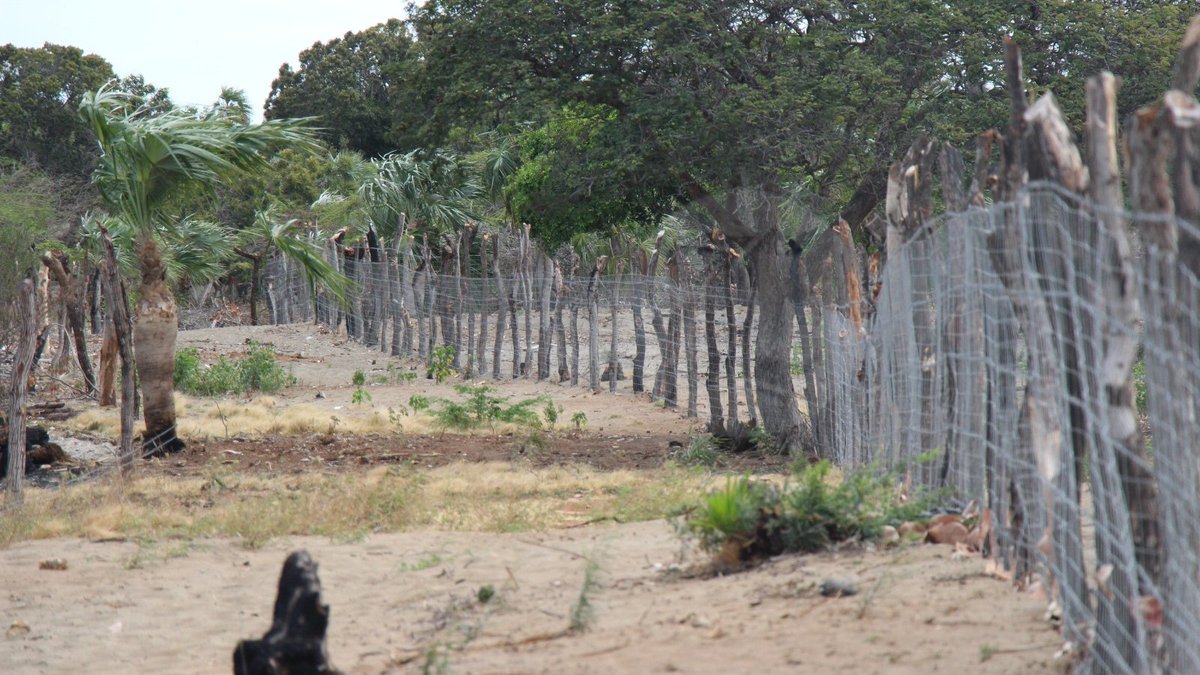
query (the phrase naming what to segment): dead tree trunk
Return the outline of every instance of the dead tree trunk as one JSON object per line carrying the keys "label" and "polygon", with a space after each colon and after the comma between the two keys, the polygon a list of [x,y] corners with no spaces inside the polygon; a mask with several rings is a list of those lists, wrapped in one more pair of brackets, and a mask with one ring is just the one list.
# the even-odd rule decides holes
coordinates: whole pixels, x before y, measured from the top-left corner
{"label": "dead tree trunk", "polygon": [[7,462],[8,492],[11,502],[20,505],[23,500],[23,483],[26,460],[26,400],[32,367],[36,339],[37,297],[33,280],[27,278],[21,283],[17,296],[18,318],[20,322],[17,350],[12,367],[7,414]]}
{"label": "dead tree trunk", "polygon": [[133,347],[132,323],[129,316],[127,292],[121,277],[112,241],[106,230],[102,229],[102,243],[105,250],[105,281],[106,301],[116,337],[121,363],[121,380],[120,434],[118,449],[118,461],[122,474],[127,476],[131,474],[134,460],[133,431],[137,404]]}
{"label": "dead tree trunk", "polygon": [[[599,308],[598,291],[599,275],[607,261],[607,256],[601,256],[596,260],[590,276],[588,289],[589,307],[589,385],[594,393],[599,393],[600,389],[599,385],[600,379],[598,344],[599,340],[598,319]],[[613,378],[617,375],[613,371]]]}
{"label": "dead tree trunk", "polygon": [[111,316],[105,323],[105,328],[103,336],[99,358],[99,385],[98,404],[103,407],[111,407],[116,405],[115,383],[118,354],[117,339]]}
{"label": "dead tree trunk", "polygon": [[634,393],[640,393],[644,391],[644,379],[646,352],[646,339],[643,310],[648,262],[648,257],[644,250],[636,250],[631,258],[632,276],[635,286],[632,299],[632,316],[635,340],[635,354],[632,367],[632,389]]}
{"label": "dead tree trunk", "polygon": [[725,357],[725,367],[727,382],[728,411],[726,425],[729,432],[734,432],[740,425],[738,409],[737,359],[738,339],[738,326],[735,314],[734,300],[732,290],[733,279],[732,260],[736,254],[728,247],[722,235],[721,240],[723,246],[723,277],[721,285],[722,299],[724,304],[727,330],[727,349]]}
{"label": "dead tree trunk", "polygon": [[750,291],[747,298],[746,311],[741,330],[743,383],[746,400],[746,408],[751,424],[755,423],[758,417],[754,391],[751,363],[751,336],[755,315],[755,307],[757,299],[757,285],[753,268],[751,267],[749,277]]}
{"label": "dead tree trunk", "polygon": [[479,321],[477,342],[475,351],[477,362],[475,368],[480,377],[486,377],[488,369],[486,354],[488,342],[488,319],[489,315],[488,306],[488,279],[489,271],[488,250],[489,235],[484,232],[480,244],[480,285],[477,293],[472,293],[473,297],[477,297],[479,305],[478,311]]}
{"label": "dead tree trunk", "polygon": [[240,640],[233,653],[234,675],[310,675],[325,674],[336,675],[340,672],[330,662],[326,644],[326,637],[330,616],[329,606],[323,603],[317,565],[306,551],[297,551],[288,556],[283,566],[274,607],[272,625],[261,640]]}
{"label": "dead tree trunk", "polygon": [[501,379],[502,351],[505,329],[508,313],[508,296],[505,290],[505,284],[500,264],[499,245],[500,236],[496,236],[493,242],[493,257],[492,261],[494,268],[496,287],[497,315],[497,325],[493,351],[492,371],[493,379],[497,380]]}
{"label": "dead tree trunk", "polygon": [[520,241],[519,246],[521,253],[519,271],[520,269],[520,284],[524,314],[524,326],[525,348],[524,363],[522,367],[522,374],[527,378],[531,377],[534,366],[534,348],[532,323],[533,303],[533,292],[531,276],[532,263],[530,233],[530,228],[527,224],[520,228]]}
{"label": "dead tree trunk", "polygon": [[688,389],[687,417],[694,418],[698,416],[698,381],[699,375],[696,320],[695,311],[696,295],[691,272],[687,264],[686,258],[680,256],[680,290],[684,299],[682,306],[682,324],[684,336],[686,360]]}
{"label": "dead tree trunk", "polygon": [[61,297],[65,306],[67,322],[74,342],[76,357],[82,373],[86,393],[92,395],[96,393],[96,378],[87,349],[85,318],[82,302],[78,292],[78,282],[70,272],[65,255],[60,252],[48,253],[43,254],[42,261],[60,287]]}
{"label": "dead tree trunk", "polygon": [[679,286],[679,274],[678,251],[674,250],[668,259],[668,277],[672,282],[668,295],[668,308],[667,349],[664,355],[663,376],[663,401],[664,407],[669,409],[678,407],[678,356],[680,351],[681,313],[678,294]]}
{"label": "dead tree trunk", "polygon": [[709,407],[709,420],[708,433],[716,435],[725,433],[725,424],[720,391],[721,376],[720,353],[717,339],[716,316],[716,298],[721,277],[721,265],[715,257],[723,254],[710,244],[701,249],[705,261],[704,318],[705,337],[708,371],[706,375],[706,385]]}

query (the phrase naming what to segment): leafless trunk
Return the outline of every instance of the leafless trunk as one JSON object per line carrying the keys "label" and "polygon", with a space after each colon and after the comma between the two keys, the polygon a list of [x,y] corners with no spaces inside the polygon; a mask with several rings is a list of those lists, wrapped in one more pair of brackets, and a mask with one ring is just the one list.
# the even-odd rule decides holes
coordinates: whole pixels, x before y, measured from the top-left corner
{"label": "leafless trunk", "polygon": [[706,377],[706,388],[708,395],[710,420],[708,430],[711,435],[724,432],[725,426],[720,389],[721,376],[720,355],[716,332],[716,311],[715,302],[720,276],[721,265],[715,257],[723,254],[710,247],[705,252],[705,263],[706,271],[704,301],[705,336],[708,370]]}
{"label": "leafless trunk", "polygon": [[598,285],[600,273],[607,261],[607,256],[600,256],[596,261],[590,276],[588,289],[589,309],[589,385],[594,393],[600,393],[600,380],[598,344],[599,340],[598,321],[599,302],[598,297]]}
{"label": "leafless trunk", "polygon": [[757,286],[752,269],[749,279],[750,291],[748,295],[746,311],[741,330],[743,386],[745,391],[747,416],[753,421],[758,420],[757,407],[754,394],[753,379],[750,375],[753,371],[751,367],[751,335],[754,324],[755,310],[757,299]]}
{"label": "leafless trunk", "polygon": [[646,254],[643,250],[636,250],[631,257],[632,276],[635,283],[633,298],[632,314],[635,342],[635,353],[632,369],[632,389],[634,393],[640,393],[644,391],[644,379],[646,352],[647,348],[643,311],[647,272],[649,263]]}
{"label": "leafless trunk", "polygon": [[82,373],[86,394],[96,394],[96,378],[87,349],[85,318],[83,307],[77,288],[78,282],[70,272],[65,255],[60,252],[55,254],[47,253],[43,255],[42,260],[59,286],[65,310],[67,322],[74,341],[76,357]]}
{"label": "leafless trunk", "polygon": [[132,325],[128,310],[128,297],[119,269],[111,238],[102,228],[102,241],[105,251],[105,264],[104,268],[106,301],[116,337],[121,363],[121,381],[120,433],[118,448],[118,461],[123,475],[129,476],[133,469],[134,452],[133,443],[133,432],[136,403]]}
{"label": "leafless trunk", "polygon": [[116,373],[116,365],[118,357],[118,349],[116,332],[110,317],[106,322],[99,358],[100,365],[99,376],[99,389],[98,404],[103,407],[111,407],[116,405],[115,381]]}
{"label": "leafless trunk", "polygon": [[479,306],[479,330],[475,352],[477,361],[476,370],[480,377],[486,377],[488,369],[486,354],[486,350],[488,343],[488,319],[489,315],[488,306],[488,280],[489,270],[488,251],[489,235],[484,232],[480,244],[480,268],[481,282],[478,290]]}
{"label": "leafless trunk", "polygon": [[680,257],[681,279],[680,287],[684,297],[684,301],[682,305],[682,317],[686,354],[688,393],[687,417],[698,417],[698,380],[699,376],[698,363],[697,331],[695,311],[696,295],[691,273],[685,258]]}
{"label": "leafless trunk", "polygon": [[36,347],[37,295],[33,280],[27,278],[21,283],[17,296],[18,318],[20,322],[17,349],[12,367],[7,414],[7,462],[8,492],[11,502],[20,505],[23,500],[23,483],[26,461],[26,400],[33,361],[33,354]]}
{"label": "leafless trunk", "polygon": [[725,358],[725,364],[727,383],[728,411],[726,423],[728,429],[732,430],[737,427],[739,422],[738,407],[738,383],[736,377],[736,360],[738,339],[738,326],[735,314],[734,301],[732,293],[732,264],[731,251],[726,247],[723,252],[723,278],[721,286],[726,318],[727,332],[727,352]]}
{"label": "leafless trunk", "polygon": [[553,342],[552,310],[551,306],[553,291],[554,276],[551,269],[553,264],[552,260],[543,253],[539,253],[539,264],[542,274],[539,325],[539,349],[537,353],[537,377],[539,381],[549,377],[550,369],[551,346]]}
{"label": "leafless trunk", "polygon": [[521,294],[524,316],[525,353],[522,374],[527,378],[532,377],[534,366],[534,348],[532,322],[533,304],[533,293],[531,279],[532,258],[531,254],[530,229],[527,224],[520,228],[519,248],[520,252],[519,274]]}
{"label": "leafless trunk", "polygon": [[493,263],[496,283],[497,317],[497,325],[493,352],[492,371],[493,379],[497,380],[501,379],[502,355],[502,350],[508,310],[508,296],[505,289],[504,279],[500,265],[499,244],[500,238],[498,234],[493,241]]}

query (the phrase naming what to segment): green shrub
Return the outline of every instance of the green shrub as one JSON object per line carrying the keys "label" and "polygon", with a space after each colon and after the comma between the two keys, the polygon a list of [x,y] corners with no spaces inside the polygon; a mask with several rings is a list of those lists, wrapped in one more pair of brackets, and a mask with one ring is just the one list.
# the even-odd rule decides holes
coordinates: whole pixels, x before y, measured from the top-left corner
{"label": "green shrub", "polygon": [[242,394],[250,391],[273,392],[295,384],[295,377],[277,363],[275,353],[268,347],[253,342],[244,357],[234,360],[221,356],[211,366],[205,366],[196,348],[186,348],[176,351],[174,374],[175,388],[185,393],[204,396],[217,396],[230,393]]}
{"label": "green shrub", "polygon": [[900,502],[897,481],[894,474],[882,474],[869,468],[849,473],[839,482],[831,481],[832,467],[826,460],[801,470],[794,480],[781,489],[744,479],[728,482],[725,488],[709,495],[686,518],[682,526],[683,534],[697,538],[701,546],[729,562],[789,552],[819,550],[831,544],[852,539],[873,540],[880,536],[885,525],[897,526],[906,521],[922,518],[936,501],[937,494],[921,495],[905,503]]}
{"label": "green shrub", "polygon": [[428,397],[420,394],[413,394],[407,403],[414,413],[418,413],[427,410],[431,407],[431,402]]}
{"label": "green shrub", "polygon": [[432,352],[427,375],[435,380],[439,384],[445,380],[458,374],[452,367],[456,353],[455,347],[448,345],[442,345],[434,348]]}
{"label": "green shrub", "polygon": [[542,424],[541,418],[535,407],[540,404],[550,402],[546,397],[541,396],[509,404],[509,397],[496,396],[493,388],[487,385],[455,385],[454,389],[462,398],[456,401],[442,399],[438,401],[438,408],[433,415],[440,426],[463,431],[498,422],[505,422],[533,428],[540,428]]}
{"label": "green shrub", "polygon": [[702,466],[711,468],[717,465],[721,459],[721,453],[718,441],[710,434],[701,434],[691,437],[686,447],[671,453],[670,457],[679,464],[690,466]]}

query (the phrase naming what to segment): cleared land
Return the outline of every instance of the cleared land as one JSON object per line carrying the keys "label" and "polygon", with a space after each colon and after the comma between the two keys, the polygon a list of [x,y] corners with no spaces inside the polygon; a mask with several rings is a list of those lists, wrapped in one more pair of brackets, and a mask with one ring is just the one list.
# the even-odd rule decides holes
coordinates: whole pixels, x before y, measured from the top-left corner
{"label": "cleared land", "polygon": [[[307,325],[184,332],[180,343],[201,347],[208,356],[236,353],[248,337],[274,345],[300,379],[297,387],[266,399],[186,400],[183,428],[193,423],[188,453],[141,464],[137,480],[125,486],[102,479],[64,491],[33,490],[26,510],[0,519],[0,617],[8,634],[0,645],[7,672],[229,672],[234,643],[266,631],[281,563],[289,551],[306,547],[318,562],[332,617],[329,639],[334,663],[351,672],[765,672],[1061,672],[1056,631],[1042,619],[1046,601],[984,574],[985,561],[943,547],[908,544],[881,552],[856,545],[817,555],[781,557],[737,574],[712,575],[703,557],[677,536],[666,516],[725,480],[725,475],[671,465],[672,441],[686,443],[692,422],[634,395],[595,395],[580,389],[521,381],[496,385],[499,393],[514,400],[546,394],[563,407],[557,431],[535,434],[520,428],[489,428],[471,436],[443,433],[422,415],[387,415],[416,395],[453,397],[450,385],[394,377],[402,365]],[[729,473],[752,472],[779,481],[787,465],[781,458],[749,456],[732,459]],[[857,576],[861,593],[851,598],[823,598],[816,587],[828,576]],[[86,412],[68,425],[102,435],[112,432],[108,412]],[[368,373],[369,404],[353,404],[351,377],[359,367]],[[39,570],[41,560],[65,559],[67,570]],[[577,431],[569,421],[581,411],[589,422]],[[271,428],[306,421],[311,428]]]}

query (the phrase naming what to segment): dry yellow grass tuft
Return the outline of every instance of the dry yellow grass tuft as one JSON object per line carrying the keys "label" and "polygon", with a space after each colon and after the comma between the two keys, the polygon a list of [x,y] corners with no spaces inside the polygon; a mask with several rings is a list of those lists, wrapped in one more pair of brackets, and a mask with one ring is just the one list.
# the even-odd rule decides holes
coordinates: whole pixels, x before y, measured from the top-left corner
{"label": "dry yellow grass tuft", "polygon": [[712,478],[698,471],[672,467],[651,471],[602,472],[583,466],[533,469],[516,464],[491,463],[447,466],[426,471],[384,466],[363,474],[310,475],[281,477],[239,476],[224,465],[214,464],[204,478],[177,479],[160,477],[136,479],[125,484],[115,478],[61,490],[30,489],[24,506],[0,519],[0,548],[26,539],[69,537],[190,540],[201,537],[234,537],[250,548],[282,535],[322,535],[340,539],[360,537],[372,532],[426,529],[506,532],[564,527],[598,519],[625,521],[656,519],[697,498],[707,489]]}

